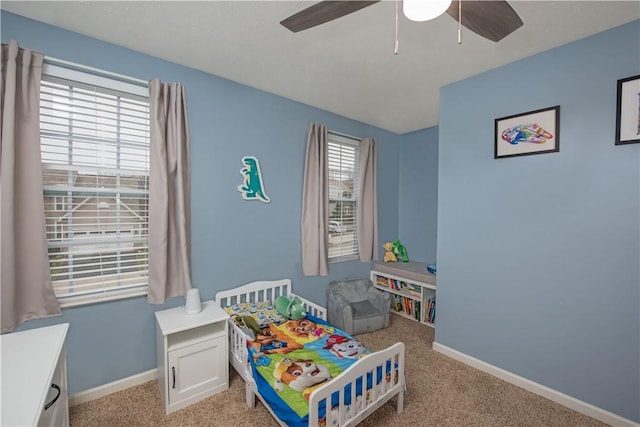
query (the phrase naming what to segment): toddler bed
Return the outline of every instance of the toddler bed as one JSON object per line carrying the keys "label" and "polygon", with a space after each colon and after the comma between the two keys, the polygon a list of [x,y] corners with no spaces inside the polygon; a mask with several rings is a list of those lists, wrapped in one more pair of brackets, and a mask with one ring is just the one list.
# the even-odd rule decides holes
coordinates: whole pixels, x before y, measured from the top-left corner
{"label": "toddler bed", "polygon": [[[285,319],[278,315],[272,305],[278,296],[297,297],[292,291],[289,278],[275,281],[258,281],[230,290],[218,292],[215,297],[216,303],[232,315],[229,323],[230,349],[229,362],[244,380],[247,406],[254,408],[256,395],[278,422],[284,426],[349,426],[357,424],[397,394],[396,412],[403,412],[404,375],[404,344],[399,342],[379,352],[371,352],[351,336],[326,322],[326,309],[299,296],[307,312],[306,318],[299,321]],[[260,324],[259,332],[252,333],[243,320],[248,314]]]}

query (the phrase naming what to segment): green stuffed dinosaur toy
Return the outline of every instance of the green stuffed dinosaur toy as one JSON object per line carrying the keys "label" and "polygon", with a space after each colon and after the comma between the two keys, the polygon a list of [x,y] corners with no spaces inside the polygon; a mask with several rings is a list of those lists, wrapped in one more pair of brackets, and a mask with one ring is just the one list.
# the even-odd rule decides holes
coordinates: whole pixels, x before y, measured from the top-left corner
{"label": "green stuffed dinosaur toy", "polygon": [[398,261],[406,262],[410,261],[409,260],[406,248],[400,243],[400,240],[396,240],[394,241],[393,242],[393,253],[395,254]]}
{"label": "green stuffed dinosaur toy", "polygon": [[306,315],[306,311],[302,302],[298,297],[290,298],[283,296],[278,296],[275,301],[275,307],[277,312],[288,319],[293,320],[299,320],[305,318]]}

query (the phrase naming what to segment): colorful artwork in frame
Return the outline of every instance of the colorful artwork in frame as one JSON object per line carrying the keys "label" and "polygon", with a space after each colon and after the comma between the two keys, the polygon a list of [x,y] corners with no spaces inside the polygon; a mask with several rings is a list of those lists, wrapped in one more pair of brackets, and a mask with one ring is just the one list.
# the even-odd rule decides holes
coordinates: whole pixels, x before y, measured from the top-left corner
{"label": "colorful artwork in frame", "polygon": [[269,203],[271,199],[267,196],[264,185],[259,160],[254,156],[244,156],[242,160],[243,167],[239,170],[244,179],[243,184],[238,186],[238,190],[245,200],[257,200],[265,203]]}
{"label": "colorful artwork in frame", "polygon": [[495,119],[495,143],[494,158],[498,158],[547,153],[559,151],[559,106],[547,108]]}
{"label": "colorful artwork in frame", "polygon": [[621,145],[635,143],[640,143],[640,75],[623,79],[617,80],[617,100],[616,123],[616,134],[615,145]]}

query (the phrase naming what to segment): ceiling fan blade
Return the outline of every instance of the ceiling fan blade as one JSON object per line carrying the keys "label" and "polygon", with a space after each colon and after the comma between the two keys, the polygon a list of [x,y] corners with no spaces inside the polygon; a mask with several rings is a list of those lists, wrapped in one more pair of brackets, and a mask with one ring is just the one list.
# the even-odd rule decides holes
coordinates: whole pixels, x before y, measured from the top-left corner
{"label": "ceiling fan blade", "polygon": [[322,1],[304,9],[301,11],[281,21],[280,24],[293,32],[298,32],[336,19],[354,12],[371,5],[381,0],[367,1],[359,1]]}
{"label": "ceiling fan blade", "polygon": [[[506,1],[488,1],[468,0],[462,2],[462,25],[479,35],[495,42],[499,41],[523,25],[522,21],[518,15]],[[459,0],[453,0],[447,12],[451,16],[457,21],[459,17]]]}

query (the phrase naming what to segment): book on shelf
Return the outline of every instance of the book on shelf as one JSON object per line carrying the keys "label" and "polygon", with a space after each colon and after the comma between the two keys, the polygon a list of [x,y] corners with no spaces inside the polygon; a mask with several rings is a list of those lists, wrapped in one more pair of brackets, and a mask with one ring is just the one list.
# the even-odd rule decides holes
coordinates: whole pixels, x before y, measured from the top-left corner
{"label": "book on shelf", "polygon": [[434,323],[435,321],[436,305],[436,300],[435,296],[433,296],[425,301],[425,308],[424,321],[428,322],[429,323]]}
{"label": "book on shelf", "polygon": [[402,297],[398,295],[394,295],[394,305],[395,311],[400,312],[404,311],[403,310]]}
{"label": "book on shelf", "polygon": [[394,310],[414,319],[419,321],[421,316],[421,302],[405,296],[398,295],[394,295]]}
{"label": "book on shelf", "polygon": [[376,283],[381,286],[394,290],[402,291],[406,286],[407,285],[403,282],[395,279],[384,277],[378,276],[376,280]]}
{"label": "book on shelf", "polygon": [[389,283],[386,277],[378,276],[376,278],[376,284],[380,286],[388,288],[389,287]]}
{"label": "book on shelf", "polygon": [[420,297],[422,292],[422,288],[420,286],[413,284],[409,283],[408,285],[407,283],[407,289],[410,295]]}

